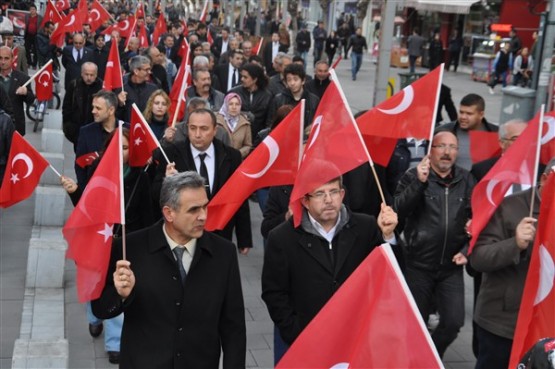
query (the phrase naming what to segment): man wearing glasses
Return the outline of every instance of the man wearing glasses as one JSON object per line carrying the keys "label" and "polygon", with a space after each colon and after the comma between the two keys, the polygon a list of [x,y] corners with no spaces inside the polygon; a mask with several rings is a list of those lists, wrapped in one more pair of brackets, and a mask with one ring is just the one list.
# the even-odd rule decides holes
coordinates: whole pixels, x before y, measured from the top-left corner
{"label": "man wearing glasses", "polygon": [[440,317],[439,324],[432,334],[432,338],[441,358],[448,347],[456,338],[460,329],[464,323],[464,299],[463,266],[467,261],[466,256],[468,241],[465,225],[471,217],[470,197],[476,181],[468,171],[456,165],[459,148],[457,137],[451,132],[442,131],[434,135],[430,153],[414,168],[408,170],[401,178],[395,193],[395,208],[404,227],[404,236],[406,244],[406,280],[425,322],[429,315],[437,310]]}
{"label": "man wearing glasses", "polygon": [[377,246],[385,242],[396,243],[394,231],[397,224],[397,216],[391,207],[382,204],[382,208],[377,220],[373,217],[365,214],[353,213],[342,204],[345,194],[340,176],[308,193],[302,200],[303,210],[301,225],[295,228],[289,214],[285,216],[287,220],[269,233],[262,275],[262,297],[266,304],[271,317],[286,344],[291,345],[301,332],[370,252]]}
{"label": "man wearing glasses", "polygon": [[144,111],[148,100],[153,92],[157,90],[158,86],[150,82],[151,66],[151,62],[148,57],[141,55],[133,56],[129,61],[129,66],[130,72],[127,81],[124,82],[123,91],[118,92],[119,109],[117,115],[119,119],[129,122],[133,103],[136,104],[140,111]]}
{"label": "man wearing glasses", "polygon": [[73,37],[73,44],[65,46],[62,51],[62,64],[66,70],[64,84],[65,90],[68,89],[71,81],[80,77],[81,75],[81,68],[84,62],[92,61],[92,53],[90,49],[84,47],[85,45],[85,39],[83,34],[77,33]]}

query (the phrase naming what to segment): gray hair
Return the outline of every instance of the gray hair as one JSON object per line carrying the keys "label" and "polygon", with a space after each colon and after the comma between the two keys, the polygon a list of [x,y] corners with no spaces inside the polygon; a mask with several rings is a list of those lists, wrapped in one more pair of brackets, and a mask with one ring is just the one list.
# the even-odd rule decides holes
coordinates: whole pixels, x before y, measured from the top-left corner
{"label": "gray hair", "polygon": [[94,67],[97,74],[98,72],[98,67],[96,63],[92,62],[84,62],[81,67],[81,72],[82,72],[88,67]]}
{"label": "gray hair", "polygon": [[288,59],[292,61],[292,56],[287,54],[283,52],[278,52],[276,55],[275,59],[274,57],[274,62],[275,62],[281,65],[282,63],[283,65],[283,59]]}
{"label": "gray hair", "polygon": [[151,65],[151,60],[147,57],[143,55],[136,55],[129,60],[129,66],[131,71],[133,71],[139,69],[144,65]]}
{"label": "gray hair", "polygon": [[162,184],[160,196],[160,207],[168,206],[170,209],[177,210],[181,207],[180,196],[181,191],[187,189],[197,189],[201,188],[204,189],[205,183],[204,178],[194,171],[186,171],[165,177],[165,178]]}
{"label": "gray hair", "polygon": [[193,61],[193,68],[200,66],[205,66],[206,68],[209,64],[209,60],[206,56],[200,55],[199,55],[195,57]]}
{"label": "gray hair", "polygon": [[499,139],[503,140],[506,134],[506,125],[513,124],[527,124],[527,122],[521,119],[513,119],[499,125],[498,131]]}

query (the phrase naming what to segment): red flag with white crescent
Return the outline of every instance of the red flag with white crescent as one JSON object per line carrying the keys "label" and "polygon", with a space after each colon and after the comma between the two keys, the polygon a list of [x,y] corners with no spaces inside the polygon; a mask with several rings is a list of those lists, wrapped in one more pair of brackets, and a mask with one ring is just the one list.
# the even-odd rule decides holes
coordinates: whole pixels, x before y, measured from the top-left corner
{"label": "red flag with white crescent", "polygon": [[160,145],[157,139],[135,103],[133,103],[132,108],[130,124],[129,147],[129,165],[141,167],[146,165],[148,161],[152,156],[152,151],[159,147]]}
{"label": "red flag with white crescent", "polygon": [[67,258],[74,260],[77,268],[77,289],[78,299],[81,303],[93,300],[99,297],[104,286],[110,257],[114,224],[121,224],[125,223],[123,200],[123,180],[122,135],[120,126],[108,146],[98,166],[86,187],[77,205],[71,213],[62,230],[64,237],[68,243]]}
{"label": "red flag with white crescent", "polygon": [[81,155],[80,157],[76,158],[75,162],[79,167],[84,168],[91,165],[99,156],[98,152],[94,151],[96,152],[92,152],[85,154]]}
{"label": "red flag with white crescent", "polygon": [[144,26],[138,26],[138,36],[139,40],[140,48],[147,48],[149,47],[148,36],[146,29],[147,28],[143,25]]}
{"label": "red flag with white crescent", "polygon": [[540,141],[541,145],[540,154],[540,162],[545,165],[555,156],[555,110],[545,114],[543,122],[542,133]]}
{"label": "red flag with white crescent", "polygon": [[498,143],[499,141],[499,136],[498,132],[481,131],[473,130],[468,131],[469,135],[470,149],[470,155],[472,163],[475,163],[495,157],[499,157],[501,154],[501,148]]}
{"label": "red flag with white crescent", "polygon": [[540,120],[543,115],[540,111],[532,120],[528,122],[528,126],[511,146],[507,150],[479,183],[474,188],[472,194],[471,202],[473,218],[469,230],[472,235],[468,253],[471,253],[480,233],[484,228],[503,199],[508,190],[513,184],[530,185],[535,185],[535,173],[538,161],[538,136]]}
{"label": "red flag with white crescent", "polygon": [[55,4],[56,9],[60,12],[64,11],[65,10],[70,9],[71,5],[69,0],[57,0]]}
{"label": "red flag with white crescent", "polygon": [[208,12],[208,6],[209,0],[205,0],[203,7],[203,8],[200,15],[199,20],[200,23],[206,23],[206,20]]}
{"label": "red flag with white crescent", "polygon": [[519,311],[513,342],[509,368],[516,368],[523,355],[540,339],[548,337],[555,337],[555,232],[555,172],[551,171],[546,181],[542,187],[542,197],[536,235]]}
{"label": "red flag with white crescent", "polygon": [[159,16],[155,25],[155,27],[152,34],[152,44],[156,46],[157,46],[160,40],[160,37],[167,32],[167,27],[163,12],[161,12]]}
{"label": "red flag with white crescent", "polygon": [[97,0],[93,0],[90,11],[88,14],[88,23],[90,24],[91,32],[94,32],[108,20],[112,17],[110,15],[107,11]]}
{"label": "red flag with white crescent", "polygon": [[292,368],[330,368],[334,369],[365,368],[395,369],[402,368],[444,368],[423,320],[389,244],[384,244],[375,248],[343,284],[296,339],[276,366],[277,369]]}
{"label": "red flag with white crescent", "polygon": [[103,83],[103,89],[111,91],[115,89],[123,87],[123,80],[119,54],[118,44],[113,40],[111,44],[111,47],[107,63],[106,65],[105,76]]}
{"label": "red flag with white crescent", "polygon": [[55,24],[59,23],[62,19],[62,17],[59,12],[56,6],[49,0],[48,2],[47,0],[46,8],[43,17],[42,21],[39,28],[44,28],[45,23],[49,21]]}
{"label": "red flag with white crescent", "polygon": [[297,173],[302,147],[302,139],[304,123],[304,98],[277,126],[262,142],[241,164],[212,199],[208,205],[208,216],[205,226],[205,230],[212,231],[218,229],[223,229],[248,197],[255,191],[260,188],[273,186],[293,184]]}
{"label": "red flag with white crescent", "polygon": [[111,35],[112,31],[117,30],[122,38],[129,38],[133,32],[135,27],[136,20],[134,16],[130,15],[127,19],[123,20],[106,28],[101,34],[107,35]]}
{"label": "red flag with white crescent", "polygon": [[335,74],[332,69],[331,82],[326,89],[315,113],[311,131],[304,152],[302,161],[296,177],[294,187],[291,194],[290,201],[295,227],[300,224],[302,212],[301,199],[316,188],[345,173],[371,160]]}
{"label": "red flag with white crescent", "polygon": [[35,149],[17,132],[13,132],[12,141],[3,179],[2,186],[0,189],[0,208],[6,208],[26,199],[31,195],[38,184],[41,176],[44,171],[49,164],[39,152]]}
{"label": "red flag with white crescent", "polygon": [[44,70],[35,77],[35,84],[36,94],[37,100],[42,101],[47,101],[53,98],[53,69],[51,62]]}

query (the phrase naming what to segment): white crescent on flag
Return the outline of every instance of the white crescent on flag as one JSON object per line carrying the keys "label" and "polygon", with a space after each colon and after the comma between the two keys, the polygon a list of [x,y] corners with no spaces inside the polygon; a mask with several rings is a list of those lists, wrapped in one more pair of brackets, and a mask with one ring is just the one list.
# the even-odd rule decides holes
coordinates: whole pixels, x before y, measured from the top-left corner
{"label": "white crescent on flag", "polygon": [[126,31],[129,27],[130,23],[129,20],[124,20],[126,21],[122,21],[124,22],[122,23],[126,25],[124,27],[120,27],[121,32],[122,31]]}
{"label": "white crescent on flag", "polygon": [[403,112],[409,108],[414,98],[414,92],[413,87],[409,85],[403,89],[403,98],[399,105],[391,109],[377,109],[380,111],[385,114],[390,115],[394,115],[399,114]]}
{"label": "white crescent on flag", "polygon": [[542,137],[541,140],[541,144],[543,145],[555,138],[555,118],[547,116],[545,117],[544,118],[544,124],[547,124],[548,128],[546,132]]}
{"label": "white crescent on flag", "polygon": [[[94,176],[91,180],[87,185],[87,189],[90,189],[91,192],[98,188],[103,188],[114,194],[114,196],[118,196],[118,188],[117,184],[109,180],[108,178],[100,176]],[[77,205],[77,206],[83,213],[88,219],[92,221],[92,219],[87,210],[88,205],[86,203],[86,199],[91,196],[86,196],[85,197],[86,193],[84,193],[82,199]]]}
{"label": "white crescent on flag", "polygon": [[16,154],[12,160],[11,164],[12,166],[13,167],[17,161],[21,160],[26,163],[27,168],[27,172],[23,178],[27,178],[33,172],[34,166],[32,161],[28,155],[23,153],[18,153],[20,154]]}
{"label": "white crescent on flag", "polygon": [[255,179],[262,177],[268,171],[275,161],[279,155],[280,150],[278,144],[271,136],[267,136],[262,143],[268,148],[269,152],[269,159],[266,165],[262,170],[258,172],[253,174],[242,172],[245,176]]}
{"label": "white crescent on flag", "polygon": [[[47,87],[51,78],[50,74],[48,70],[43,70],[45,71],[41,72],[37,79],[37,82],[41,84],[45,87]],[[46,75],[47,77],[47,78],[43,83],[42,78],[42,77]]]}
{"label": "white crescent on flag", "polygon": [[555,279],[555,263],[549,252],[545,246],[541,244],[539,249],[540,269],[539,282],[537,294],[535,298],[534,305],[536,305],[540,303],[552,292]]}
{"label": "white crescent on flag", "polygon": [[[100,11],[99,13],[98,9],[92,9],[90,13],[91,17],[90,16],[89,19],[91,21],[95,21],[100,19]],[[92,18],[93,13],[94,14],[96,14],[96,17],[94,18]]]}
{"label": "white crescent on flag", "polygon": [[320,116],[316,117],[314,121],[312,126],[311,131],[314,131],[314,136],[313,134],[312,138],[305,151],[307,151],[311,147],[318,137],[320,132],[321,124],[323,117],[321,114]]}
{"label": "white crescent on flag", "polygon": [[67,27],[73,25],[75,22],[75,14],[72,14],[70,20],[65,26]]}

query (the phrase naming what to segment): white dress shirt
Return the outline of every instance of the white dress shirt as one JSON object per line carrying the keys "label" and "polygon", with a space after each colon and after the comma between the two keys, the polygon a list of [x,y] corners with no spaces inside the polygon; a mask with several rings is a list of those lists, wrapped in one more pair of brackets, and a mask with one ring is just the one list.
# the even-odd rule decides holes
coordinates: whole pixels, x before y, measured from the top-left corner
{"label": "white dress shirt", "polygon": [[[190,267],[196,248],[197,239],[193,238],[185,245],[181,245],[174,241],[169,235],[166,230],[166,226],[164,223],[163,228],[163,232],[167,242],[171,249],[173,254],[174,248],[179,247],[184,247],[185,251],[183,254],[182,261],[184,268],[188,274]],[[175,253],[174,256],[175,258]]]}
{"label": "white dress shirt", "polygon": [[[214,180],[215,176],[215,150],[212,142],[205,152],[207,155],[204,160],[207,170],[208,174],[208,178],[210,189],[210,193],[212,193]],[[199,154],[203,153],[195,148],[192,144],[190,144],[191,152],[194,159],[195,165],[198,174],[200,172],[200,167],[201,163],[200,159]]]}

